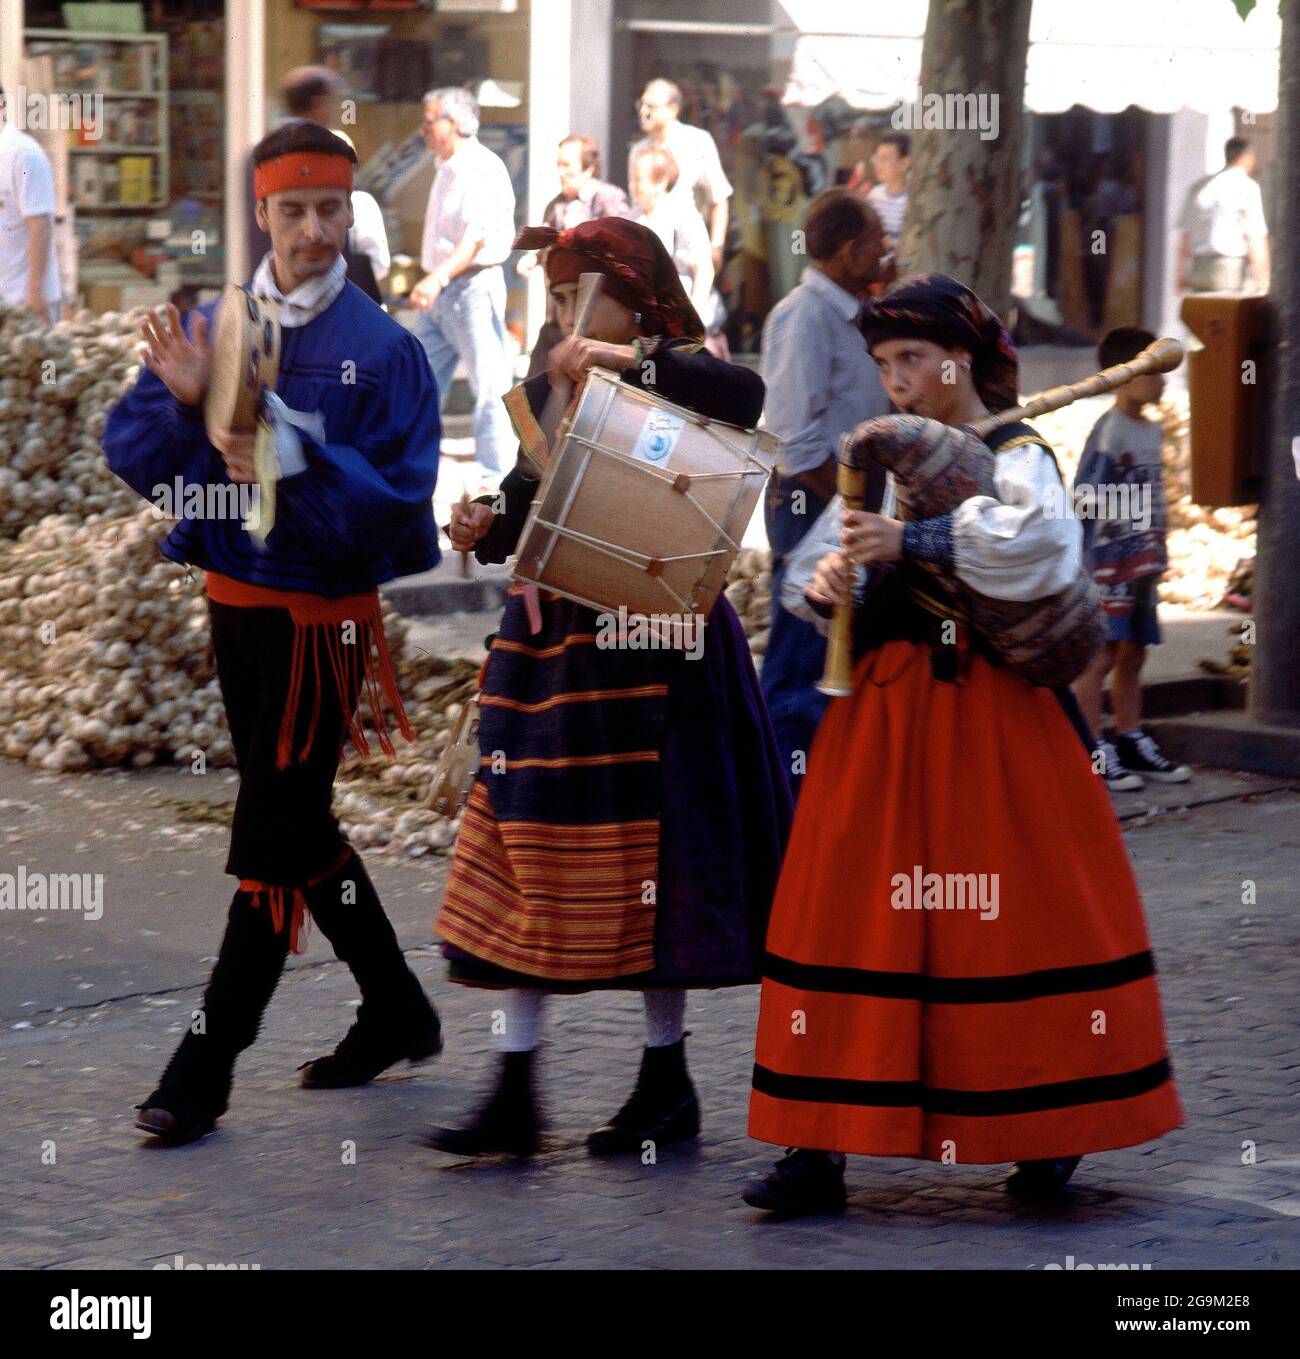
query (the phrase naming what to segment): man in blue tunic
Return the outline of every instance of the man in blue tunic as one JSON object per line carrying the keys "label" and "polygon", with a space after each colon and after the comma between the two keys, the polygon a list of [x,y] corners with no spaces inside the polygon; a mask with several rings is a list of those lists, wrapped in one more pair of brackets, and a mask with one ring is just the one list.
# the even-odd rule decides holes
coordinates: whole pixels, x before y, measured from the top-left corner
{"label": "man in blue tunic", "polygon": [[[256,211],[273,244],[249,286],[276,305],[282,330],[277,389],[263,398],[275,484],[273,524],[260,542],[238,517],[182,518],[161,546],[164,556],[205,571],[214,653],[240,776],[227,871],[240,880],[203,1006],[142,1109],[136,1126],[170,1143],[204,1136],[226,1110],[236,1057],[251,1043],[308,910],[355,976],[363,997],[357,1019],[334,1053],[304,1067],[305,1086],[333,1087],[362,1084],[398,1060],[430,1057],[442,1047],[438,1018],[408,966],[366,870],[331,814],[332,787],[345,736],[368,752],[356,710],[364,686],[382,749],[392,751],[379,700],[383,691],[405,736],[411,737],[385,646],[376,587],[386,580],[432,568],[440,558],[431,504],[439,455],[440,425],[434,384],[420,344],[347,280],[341,250],[352,221],[350,199],[355,153],[318,125],[298,122],[271,133],[254,151]],[[211,367],[207,338],[217,303],[197,308],[187,334],[174,310],[142,326],[144,373],[111,413],[103,440],[109,468],[147,499],[176,480],[199,488],[256,482],[254,435],[204,429],[203,404]]]}

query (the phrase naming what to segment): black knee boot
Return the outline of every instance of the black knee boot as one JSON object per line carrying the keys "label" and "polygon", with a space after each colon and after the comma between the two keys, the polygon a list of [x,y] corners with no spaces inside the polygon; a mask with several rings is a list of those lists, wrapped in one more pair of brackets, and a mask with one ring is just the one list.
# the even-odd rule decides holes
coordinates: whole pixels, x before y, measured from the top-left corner
{"label": "black knee boot", "polygon": [[257,1037],[262,1015],[278,983],[288,951],[289,929],[276,931],[269,908],[254,907],[252,894],[241,890],[234,894],[219,955],[204,996],[201,1013],[169,1061],[158,1086],[141,1107],[136,1126],[171,1142],[191,1141],[211,1131],[217,1119],[226,1111],[236,1058]]}
{"label": "black knee boot", "polygon": [[338,869],[306,891],[311,914],[341,960],[349,966],[361,992],[362,1000],[356,1020],[332,1054],[315,1060],[303,1066],[303,1085],[312,1088],[338,1088],[365,1084],[400,1059],[417,1062],[437,1054],[442,1046],[439,1018],[405,960],[379,897],[358,854],[353,849]]}
{"label": "black knee boot", "polygon": [[588,1151],[594,1155],[641,1152],[646,1141],[659,1146],[691,1139],[699,1135],[700,1111],[695,1091],[686,1068],[683,1037],[675,1044],[645,1048],[635,1088],[621,1109],[605,1124],[590,1134],[587,1140]]}
{"label": "black knee boot", "polygon": [[459,1156],[499,1155],[530,1156],[539,1148],[542,1122],[534,1088],[535,1051],[501,1053],[495,1089],[468,1126],[462,1129],[436,1127],[416,1139],[423,1145]]}

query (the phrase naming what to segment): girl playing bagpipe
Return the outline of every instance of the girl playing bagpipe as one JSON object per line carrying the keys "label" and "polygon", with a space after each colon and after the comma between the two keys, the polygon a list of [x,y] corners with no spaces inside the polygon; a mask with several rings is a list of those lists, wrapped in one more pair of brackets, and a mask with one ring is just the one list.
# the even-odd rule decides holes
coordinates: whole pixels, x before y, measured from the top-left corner
{"label": "girl playing bagpipe", "polygon": [[[1059,475],[1050,449],[1021,423],[990,435],[996,494],[966,497],[952,512],[906,524],[870,513],[845,513],[842,549],[821,558],[807,595],[820,610],[848,603],[852,569],[870,564],[866,597],[856,612],[858,659],[851,696],[832,702],[817,735],[769,925],[750,1114],[751,1135],[793,1150],[743,1192],[750,1205],[788,1216],[844,1206],[844,1153],[931,1159],[951,1164],[1018,1163],[1007,1188],[1031,1200],[1059,1194],[1083,1154],[1147,1142],[1180,1123],[1142,905],[1114,813],[1067,691],[1030,684],[969,624],[944,578],[994,601],[1035,601],[1063,592],[1081,570],[1079,525],[1046,507],[1059,501]],[[862,325],[888,394],[900,412],[955,428],[1016,405],[1017,359],[1004,327],[968,288],[943,276],[918,276],[868,305]]]}

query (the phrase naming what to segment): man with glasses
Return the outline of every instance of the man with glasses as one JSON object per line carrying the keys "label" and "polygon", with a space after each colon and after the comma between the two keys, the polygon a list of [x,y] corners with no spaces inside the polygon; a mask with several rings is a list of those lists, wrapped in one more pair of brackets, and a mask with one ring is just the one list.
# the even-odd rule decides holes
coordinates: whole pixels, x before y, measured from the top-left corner
{"label": "man with glasses", "polygon": [[671,193],[686,196],[693,202],[708,226],[715,274],[721,270],[728,223],[728,201],[733,189],[723,170],[716,144],[707,130],[683,124],[680,120],[682,98],[679,86],[660,77],[647,85],[636,107],[644,137],[634,144],[629,155],[629,184],[634,159],[639,152],[649,149],[664,149],[670,153],[680,172]]}
{"label": "man with glasses", "polygon": [[412,289],[411,302],[419,314],[413,331],[424,347],[435,377],[440,401],[445,402],[459,360],[464,362],[475,401],[473,424],[477,465],[486,488],[494,489],[503,474],[503,459],[513,451],[514,439],[502,399],[513,381],[505,325],[506,290],[502,265],[511,251],[515,230],[515,195],[505,163],[478,140],[479,105],[464,88],[433,89],[425,98],[421,129],[427,147],[439,160],[426,211],[421,260],[427,275]]}

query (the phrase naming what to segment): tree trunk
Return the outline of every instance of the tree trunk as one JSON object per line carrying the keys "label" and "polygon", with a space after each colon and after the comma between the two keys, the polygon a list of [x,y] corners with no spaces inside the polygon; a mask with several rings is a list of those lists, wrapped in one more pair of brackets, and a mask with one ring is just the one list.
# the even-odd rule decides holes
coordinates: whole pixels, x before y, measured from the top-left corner
{"label": "tree trunk", "polygon": [[[917,102],[895,113],[893,123],[913,135],[908,212],[899,251],[899,272],[940,272],[967,283],[1005,320],[1009,309],[1012,259],[1021,201],[1020,157],[1024,118],[1023,105],[1031,0],[930,0]],[[996,114],[996,135],[991,137],[970,126],[972,109]],[[991,130],[992,118],[985,119],[985,132]]]}
{"label": "tree trunk", "polygon": [[1300,225],[1300,5],[1293,0],[1284,7],[1280,58],[1278,151],[1274,172],[1278,177],[1276,200],[1280,220],[1271,224],[1271,290],[1274,301],[1275,343],[1270,363],[1272,408],[1268,440],[1261,451],[1262,485],[1253,591],[1258,638],[1250,672],[1249,705],[1251,716],[1262,722],[1300,726],[1300,486],[1291,443],[1300,433],[1300,247],[1296,238]]}

